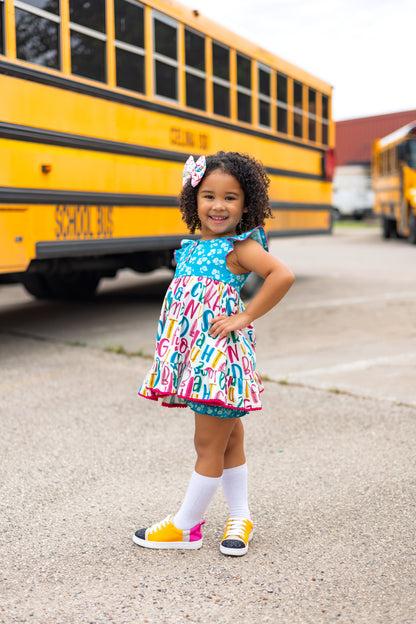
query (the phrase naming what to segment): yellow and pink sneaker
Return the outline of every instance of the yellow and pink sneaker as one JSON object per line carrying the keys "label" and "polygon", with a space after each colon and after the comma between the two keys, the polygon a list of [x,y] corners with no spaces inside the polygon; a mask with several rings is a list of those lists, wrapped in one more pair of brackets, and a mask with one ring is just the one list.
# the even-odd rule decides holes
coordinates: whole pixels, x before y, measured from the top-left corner
{"label": "yellow and pink sneaker", "polygon": [[133,539],[135,543],[146,548],[161,549],[197,549],[201,548],[203,540],[201,530],[201,526],[206,522],[203,521],[192,528],[188,530],[181,530],[176,528],[173,523],[174,514],[168,516],[163,520],[146,529],[141,529],[135,532]]}
{"label": "yellow and pink sneaker", "polygon": [[246,554],[248,550],[248,543],[252,537],[253,523],[251,519],[241,518],[229,518],[227,521],[225,531],[220,546],[221,553],[233,556],[241,556]]}

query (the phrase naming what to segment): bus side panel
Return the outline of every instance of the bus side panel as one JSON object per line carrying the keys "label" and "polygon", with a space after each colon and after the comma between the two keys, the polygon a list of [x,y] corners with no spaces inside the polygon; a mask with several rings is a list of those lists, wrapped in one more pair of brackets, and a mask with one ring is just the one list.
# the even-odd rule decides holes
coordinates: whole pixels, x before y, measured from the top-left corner
{"label": "bus side panel", "polygon": [[331,213],[327,210],[317,210],[311,211],[299,209],[300,210],[272,210],[273,219],[266,222],[267,229],[271,231],[274,236],[282,236],[312,233],[328,233],[332,227],[332,220]]}
{"label": "bus side panel", "polygon": [[0,273],[12,273],[25,271],[33,254],[33,242],[30,237],[29,216],[29,210],[24,207],[8,206],[0,205]]}

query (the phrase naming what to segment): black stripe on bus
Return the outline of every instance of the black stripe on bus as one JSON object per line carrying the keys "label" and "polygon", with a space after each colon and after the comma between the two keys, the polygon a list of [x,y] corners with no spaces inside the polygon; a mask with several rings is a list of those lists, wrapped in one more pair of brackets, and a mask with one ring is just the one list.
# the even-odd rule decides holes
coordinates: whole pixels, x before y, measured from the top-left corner
{"label": "black stripe on bus", "polygon": [[142,207],[178,207],[178,199],[176,196],[123,193],[115,193],[61,190],[40,189],[4,187],[0,187],[0,202],[14,204],[58,204],[105,205],[129,206]]}
{"label": "black stripe on bus", "polygon": [[114,254],[121,253],[132,253],[140,251],[145,251],[157,249],[172,249],[180,247],[180,242],[185,238],[195,238],[190,236],[178,235],[167,236],[131,237],[85,240],[59,241],[42,241],[36,243],[36,259],[41,259],[69,257],[80,257],[88,255]]}
{"label": "black stripe on bus", "polygon": [[[12,140],[22,140],[28,142],[59,146],[74,149],[78,149],[139,157],[184,163],[186,157],[183,153],[172,150],[162,149],[93,137],[61,132],[21,125],[0,122],[0,138]],[[271,167],[266,167],[268,174],[278,176],[320,181],[325,180],[325,176]]]}
{"label": "black stripe on bus", "polygon": [[[180,242],[185,238],[195,238],[194,236],[188,235],[174,235],[170,236],[161,236],[114,238],[89,240],[55,241],[41,241],[36,243],[36,260],[43,260],[59,258],[94,256],[108,254],[127,253],[131,253],[161,249],[172,250],[180,247]],[[277,237],[298,236],[316,234],[328,234],[331,230],[331,225],[327,229],[305,230],[268,230],[266,235],[270,238]]]}
{"label": "black stripe on bus", "polygon": [[[119,193],[40,189],[5,187],[0,187],[0,202],[6,204],[57,204],[104,205],[142,207],[167,207],[178,208],[178,196]],[[271,201],[271,209],[276,210],[313,210],[331,210],[332,206],[328,204]]]}
{"label": "black stripe on bus", "polygon": [[272,141],[322,153],[325,154],[326,148],[301,143],[249,128],[239,126],[228,122],[215,119],[198,114],[171,107],[151,101],[145,100],[100,87],[82,83],[61,76],[44,73],[38,70],[13,64],[6,61],[0,60],[0,73],[50,86],[56,87],[102,99],[112,101],[147,110],[179,118],[198,122],[210,126],[222,128]]}

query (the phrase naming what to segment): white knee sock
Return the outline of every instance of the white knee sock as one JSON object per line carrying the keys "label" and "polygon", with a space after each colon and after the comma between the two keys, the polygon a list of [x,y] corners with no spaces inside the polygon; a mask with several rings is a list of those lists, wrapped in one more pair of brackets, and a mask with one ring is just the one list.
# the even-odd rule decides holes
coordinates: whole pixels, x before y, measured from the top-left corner
{"label": "white knee sock", "polygon": [[248,502],[248,493],[247,482],[248,478],[247,463],[230,469],[224,469],[222,477],[222,485],[225,496],[230,509],[230,517],[251,518]]}
{"label": "white knee sock", "polygon": [[175,516],[173,520],[174,525],[179,529],[183,530],[187,530],[193,527],[201,521],[205,512],[215,493],[221,481],[221,477],[213,478],[201,475],[194,470],[191,476],[187,491],[180,509]]}

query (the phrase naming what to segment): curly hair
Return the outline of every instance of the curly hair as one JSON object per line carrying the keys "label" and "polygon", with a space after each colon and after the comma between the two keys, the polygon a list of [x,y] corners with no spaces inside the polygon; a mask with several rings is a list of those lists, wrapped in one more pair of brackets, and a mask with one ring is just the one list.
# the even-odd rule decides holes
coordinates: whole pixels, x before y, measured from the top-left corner
{"label": "curly hair", "polygon": [[[206,157],[206,169],[203,179],[215,170],[220,170],[235,177],[244,192],[244,205],[247,211],[243,213],[242,218],[236,229],[238,235],[259,226],[263,226],[266,218],[272,217],[268,192],[270,181],[262,164],[254,158],[247,154],[220,151]],[[197,202],[198,185],[193,188],[189,179],[184,186],[179,196],[179,204],[183,220],[192,234],[202,226],[198,215]]]}

